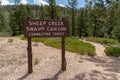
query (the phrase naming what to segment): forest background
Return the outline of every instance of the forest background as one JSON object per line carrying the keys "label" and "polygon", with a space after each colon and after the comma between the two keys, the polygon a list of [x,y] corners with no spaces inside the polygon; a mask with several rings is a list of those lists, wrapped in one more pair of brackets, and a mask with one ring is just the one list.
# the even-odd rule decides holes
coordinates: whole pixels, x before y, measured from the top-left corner
{"label": "forest background", "polygon": [[11,36],[22,35],[23,33],[23,24],[22,24],[24,19],[29,16],[30,17],[34,19],[60,19],[65,18],[69,21],[68,36],[83,37],[89,37],[87,36],[94,37],[110,38],[117,39],[119,42],[120,40],[120,0],[90,0],[86,1],[85,7],[81,8],[79,8],[77,7],[81,4],[78,4],[78,0],[67,0],[68,2],[69,3],[65,6],[61,6],[57,5],[55,0],[47,0],[48,4],[49,5],[40,5],[22,4],[21,5],[20,0],[14,0],[15,5],[1,5],[1,1],[0,4],[0,36]]}

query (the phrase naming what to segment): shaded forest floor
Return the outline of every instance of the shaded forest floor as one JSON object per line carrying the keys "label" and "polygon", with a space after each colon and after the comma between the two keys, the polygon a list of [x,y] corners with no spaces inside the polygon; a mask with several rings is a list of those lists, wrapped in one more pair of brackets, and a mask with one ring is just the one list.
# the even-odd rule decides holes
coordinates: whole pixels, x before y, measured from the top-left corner
{"label": "shaded forest floor", "polygon": [[[104,48],[101,48],[102,45],[96,44],[97,43],[92,43],[93,45],[97,45],[96,49],[97,55],[96,57],[92,57],[80,55],[76,53],[66,52],[67,66],[67,71],[63,72],[59,69],[61,69],[61,51],[60,49],[56,49],[48,46],[46,46],[42,43],[34,43],[32,44],[33,50],[32,49],[33,55],[33,62],[34,64],[36,60],[36,58],[38,63],[33,65],[33,71],[35,71],[31,74],[27,74],[27,41],[20,40],[19,38],[4,37],[3,39],[1,36],[0,41],[0,80],[120,80],[120,58],[110,57],[105,56],[104,51],[103,53]],[[13,42],[8,42],[9,39],[13,39]],[[37,44],[39,45],[34,45]]]}

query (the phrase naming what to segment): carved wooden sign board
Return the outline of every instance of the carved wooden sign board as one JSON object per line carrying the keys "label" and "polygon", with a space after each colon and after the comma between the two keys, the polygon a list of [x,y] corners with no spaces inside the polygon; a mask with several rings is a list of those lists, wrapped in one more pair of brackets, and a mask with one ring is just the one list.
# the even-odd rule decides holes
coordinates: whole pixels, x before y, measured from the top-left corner
{"label": "carved wooden sign board", "polygon": [[67,33],[67,25],[68,25],[66,20],[32,20],[26,19],[24,25],[24,29],[25,37],[56,37],[65,36]]}
{"label": "carved wooden sign board", "polygon": [[28,54],[28,73],[32,73],[33,72],[32,65],[32,49],[31,42],[31,38],[38,37],[62,37],[62,47],[61,45],[62,49],[62,53],[61,58],[62,56],[62,60],[61,63],[62,61],[61,67],[63,68],[60,68],[64,71],[66,70],[66,66],[65,51],[65,36],[67,35],[68,21],[64,19],[62,20],[33,20],[29,18],[25,19],[23,24],[24,26],[24,35],[27,39],[28,37],[28,48],[27,46]]}

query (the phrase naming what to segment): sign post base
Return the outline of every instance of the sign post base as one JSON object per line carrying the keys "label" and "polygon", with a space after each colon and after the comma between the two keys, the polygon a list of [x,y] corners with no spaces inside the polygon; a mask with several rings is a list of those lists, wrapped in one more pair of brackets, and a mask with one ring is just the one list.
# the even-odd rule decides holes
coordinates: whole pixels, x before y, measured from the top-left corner
{"label": "sign post base", "polygon": [[61,67],[63,68],[60,68],[64,71],[66,71],[66,64],[65,51],[65,38],[66,37],[62,36],[62,62]]}
{"label": "sign post base", "polygon": [[31,42],[31,38],[28,38],[28,48],[27,46],[28,54],[28,73],[32,73],[33,72],[32,63],[32,49]]}

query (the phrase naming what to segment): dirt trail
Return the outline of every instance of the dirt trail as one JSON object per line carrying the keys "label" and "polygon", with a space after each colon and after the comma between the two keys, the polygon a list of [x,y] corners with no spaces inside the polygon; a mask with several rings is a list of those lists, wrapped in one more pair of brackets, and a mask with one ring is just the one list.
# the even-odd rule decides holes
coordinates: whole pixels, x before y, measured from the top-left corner
{"label": "dirt trail", "polygon": [[[80,55],[76,53],[66,52],[67,66],[67,71],[63,72],[59,69],[61,69],[61,50],[46,46],[42,43],[32,43],[33,51],[32,49],[33,55],[33,71],[35,71],[31,74],[27,74],[27,48],[26,50],[27,45],[27,41],[20,40],[19,38],[10,38],[14,40],[14,41],[10,43],[8,43],[8,39],[10,39],[9,37],[5,38],[0,37],[0,80],[120,80],[120,58],[108,57],[102,57],[96,56],[98,57],[92,57]],[[38,61],[38,64],[34,65],[35,59],[39,60]],[[35,44],[39,44],[37,46],[33,45]]]}
{"label": "dirt trail", "polygon": [[83,42],[91,43],[94,47],[95,45],[96,51],[95,51],[97,55],[97,56],[101,57],[105,57],[106,56],[104,52],[105,48],[103,45],[97,43],[86,41]]}

